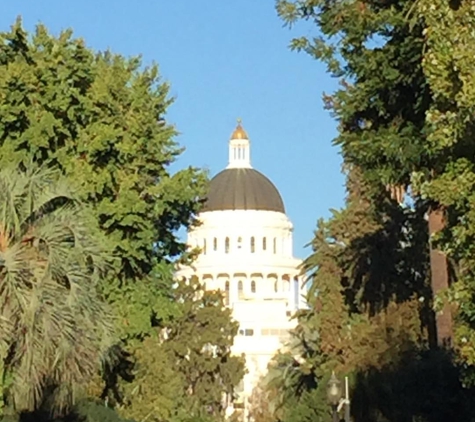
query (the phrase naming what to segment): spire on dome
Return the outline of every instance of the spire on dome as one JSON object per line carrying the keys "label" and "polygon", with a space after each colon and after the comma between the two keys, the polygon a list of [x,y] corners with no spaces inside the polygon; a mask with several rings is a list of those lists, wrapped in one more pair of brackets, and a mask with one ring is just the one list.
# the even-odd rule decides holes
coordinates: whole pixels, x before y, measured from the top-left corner
{"label": "spire on dome", "polygon": [[250,143],[249,138],[246,132],[243,128],[241,124],[241,119],[237,119],[237,126],[231,136],[229,143],[229,163],[227,168],[251,168],[250,157]]}
{"label": "spire on dome", "polygon": [[232,134],[230,139],[232,140],[235,139],[249,139],[247,134],[245,130],[243,128],[241,124],[242,121],[239,117],[237,120],[237,126],[233,133]]}

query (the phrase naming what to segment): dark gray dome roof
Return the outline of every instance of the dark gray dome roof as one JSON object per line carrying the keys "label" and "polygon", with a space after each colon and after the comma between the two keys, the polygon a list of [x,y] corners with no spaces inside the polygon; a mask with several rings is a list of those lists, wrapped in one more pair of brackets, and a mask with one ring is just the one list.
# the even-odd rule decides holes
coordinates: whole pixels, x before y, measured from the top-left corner
{"label": "dark gray dome roof", "polygon": [[276,211],[285,213],[283,201],[278,191],[271,181],[261,173],[251,168],[231,168],[223,170],[219,173],[211,180],[208,194],[203,211],[232,210],[261,210]]}

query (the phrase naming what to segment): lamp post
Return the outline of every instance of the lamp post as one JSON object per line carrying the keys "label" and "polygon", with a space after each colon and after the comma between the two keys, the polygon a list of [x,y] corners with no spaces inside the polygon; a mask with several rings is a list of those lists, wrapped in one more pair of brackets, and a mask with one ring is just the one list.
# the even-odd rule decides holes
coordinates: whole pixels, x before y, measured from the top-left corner
{"label": "lamp post", "polygon": [[329,404],[332,406],[333,422],[338,422],[338,406],[340,402],[341,398],[341,390],[340,381],[336,377],[334,371],[327,385],[327,396]]}
{"label": "lamp post", "polygon": [[331,377],[327,385],[327,396],[329,404],[332,406],[333,418],[333,422],[338,422],[338,414],[342,407],[345,406],[345,422],[350,422],[350,403],[349,396],[348,377],[345,377],[345,398],[342,398],[342,392],[341,383],[333,372]]}

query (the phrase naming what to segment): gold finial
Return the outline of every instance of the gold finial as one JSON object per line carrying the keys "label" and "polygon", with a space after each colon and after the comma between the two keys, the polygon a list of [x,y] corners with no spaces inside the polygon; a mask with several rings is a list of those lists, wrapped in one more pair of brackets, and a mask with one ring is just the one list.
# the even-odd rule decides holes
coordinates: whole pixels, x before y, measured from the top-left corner
{"label": "gold finial", "polygon": [[231,139],[249,139],[247,134],[246,132],[242,127],[241,122],[242,124],[242,120],[243,119],[239,118],[237,120],[237,126],[231,136]]}

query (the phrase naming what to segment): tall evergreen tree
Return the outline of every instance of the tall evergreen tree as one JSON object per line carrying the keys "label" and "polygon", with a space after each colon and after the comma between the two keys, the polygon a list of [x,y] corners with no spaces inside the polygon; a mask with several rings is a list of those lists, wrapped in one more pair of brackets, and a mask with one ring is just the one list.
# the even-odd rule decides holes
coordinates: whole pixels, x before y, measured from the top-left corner
{"label": "tall evergreen tree", "polygon": [[[473,276],[473,232],[471,199],[473,190],[473,82],[469,58],[474,39],[472,32],[474,12],[470,1],[441,2],[395,0],[387,2],[360,0],[345,2],[315,0],[283,1],[277,1],[278,12],[289,24],[304,19],[315,23],[320,35],[312,39],[301,37],[292,42],[293,48],[305,51],[326,63],[331,74],[340,80],[342,89],[323,98],[339,122],[339,134],[334,143],[340,146],[347,171],[349,195],[344,209],[319,225],[313,244],[314,252],[307,262],[307,269],[315,269],[311,277],[318,296],[309,298],[313,308],[300,317],[296,335],[298,359],[290,355],[293,371],[288,370],[275,379],[279,389],[289,373],[314,374],[316,387],[306,388],[302,395],[293,387],[282,404],[284,420],[328,420],[329,416],[318,404],[325,374],[331,369],[352,374],[353,415],[357,421],[441,421],[453,419],[473,420],[473,413],[468,405],[474,393],[461,382],[459,368],[454,364],[452,355],[442,350],[426,351],[426,334],[419,327],[430,329],[431,307],[436,311],[436,336],[429,336],[432,345],[455,346],[465,364],[473,364]],[[400,208],[395,203],[403,203],[407,192],[411,197],[410,203]],[[426,269],[430,274],[431,296],[426,283]],[[425,228],[423,216],[429,219]]]}
{"label": "tall evergreen tree", "polygon": [[[425,44],[425,26],[423,17],[414,16],[414,1],[398,0],[387,2],[364,0],[349,2],[327,2],[322,0],[284,1],[277,2],[280,15],[289,23],[301,19],[314,20],[322,36],[312,40],[301,38],[293,41],[292,47],[304,50],[327,63],[329,71],[341,81],[342,88],[332,95],[326,97],[326,106],[332,110],[339,122],[339,134],[334,143],[341,146],[346,161],[361,168],[365,178],[380,186],[389,186],[400,200],[408,189],[416,200],[423,194],[428,215],[428,227],[431,243],[430,261],[432,290],[437,300],[442,300],[449,289],[449,268],[445,251],[436,245],[436,235],[444,229],[448,209],[434,196],[430,196],[419,191],[421,178],[430,182],[440,177],[453,162],[453,151],[442,148],[428,139],[431,129],[426,120],[426,115],[434,102],[433,93],[423,69],[423,57]],[[453,334],[452,310],[446,300],[444,305],[436,314],[437,340],[439,345],[451,345]],[[471,156],[471,150],[466,149],[466,157]],[[457,146],[463,150],[465,140]]]}
{"label": "tall evergreen tree", "polygon": [[[334,210],[332,218],[327,221],[320,221],[312,243],[313,253],[305,262],[304,268],[310,275],[311,289],[308,297],[309,309],[297,313],[298,322],[289,353],[277,356],[268,378],[268,387],[275,397],[276,417],[283,421],[330,420],[331,414],[326,399],[326,383],[332,371],[351,375],[353,381],[367,373],[384,373],[419,355],[426,348],[430,290],[427,285],[426,244],[427,240],[420,228],[424,223],[421,211],[401,209],[384,194],[380,200],[387,205],[385,215],[378,213],[384,205],[374,206],[372,188],[363,182],[359,171],[354,167],[348,170],[347,182],[348,192],[345,207],[339,211]],[[373,411],[378,406],[373,397],[355,406],[355,412],[364,406]],[[365,387],[359,384],[358,391],[365,391]],[[393,406],[388,398],[387,407]],[[381,385],[376,379],[373,384]]]}

